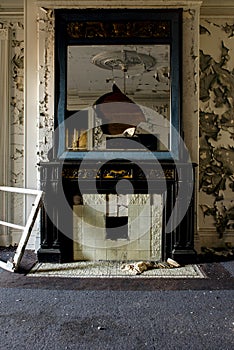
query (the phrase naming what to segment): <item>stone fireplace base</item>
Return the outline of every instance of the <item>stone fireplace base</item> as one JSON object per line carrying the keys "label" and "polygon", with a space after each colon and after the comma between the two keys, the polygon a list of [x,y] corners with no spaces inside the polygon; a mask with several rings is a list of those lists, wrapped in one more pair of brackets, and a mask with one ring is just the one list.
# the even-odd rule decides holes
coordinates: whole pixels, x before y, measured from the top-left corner
{"label": "stone fireplace base", "polygon": [[[126,195],[102,194],[85,194],[83,197],[83,204],[73,206],[73,256],[74,260],[114,260],[118,261],[135,260],[161,260],[162,243],[161,239],[162,235],[162,202],[161,195],[157,194],[130,194]],[[111,228],[108,224],[111,218],[114,223]],[[125,220],[120,220],[124,218],[128,223],[122,224]]]}

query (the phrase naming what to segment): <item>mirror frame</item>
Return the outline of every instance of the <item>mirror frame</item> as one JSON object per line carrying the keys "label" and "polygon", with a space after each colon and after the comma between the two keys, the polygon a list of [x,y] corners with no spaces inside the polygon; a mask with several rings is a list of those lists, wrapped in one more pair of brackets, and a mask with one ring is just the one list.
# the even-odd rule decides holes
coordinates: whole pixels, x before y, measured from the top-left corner
{"label": "mirror frame", "polygon": [[[70,9],[55,9],[55,110],[54,125],[55,133],[54,137],[56,157],[60,159],[73,160],[82,160],[90,152],[89,159],[97,160],[102,159],[110,160],[120,158],[142,160],[179,160],[180,153],[179,151],[181,131],[181,98],[182,94],[181,90],[182,34],[182,9],[100,9],[96,10],[88,9],[84,10]],[[166,151],[145,152],[143,151],[132,152],[127,150],[125,151],[92,151],[67,152],[65,149],[65,132],[64,123],[67,113],[67,48],[71,45],[103,45],[124,44],[128,45],[145,44],[170,44],[170,74],[171,92],[170,107],[171,119],[170,150]],[[120,25],[121,31],[115,31],[115,25]],[[146,29],[141,32],[142,27]]]}

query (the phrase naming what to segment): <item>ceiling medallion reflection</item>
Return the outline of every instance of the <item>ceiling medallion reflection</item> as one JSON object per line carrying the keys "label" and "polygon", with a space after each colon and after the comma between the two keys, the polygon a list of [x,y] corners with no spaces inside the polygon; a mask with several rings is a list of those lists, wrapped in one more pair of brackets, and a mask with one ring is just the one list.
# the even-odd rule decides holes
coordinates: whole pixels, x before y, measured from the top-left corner
{"label": "ceiling medallion reflection", "polygon": [[101,68],[109,70],[113,70],[117,69],[126,72],[132,69],[136,70],[139,69],[144,71],[148,71],[152,69],[156,64],[156,59],[152,56],[148,54],[142,53],[138,53],[137,51],[129,50],[123,50],[121,51],[112,51],[102,52],[96,55],[91,59],[92,63]]}

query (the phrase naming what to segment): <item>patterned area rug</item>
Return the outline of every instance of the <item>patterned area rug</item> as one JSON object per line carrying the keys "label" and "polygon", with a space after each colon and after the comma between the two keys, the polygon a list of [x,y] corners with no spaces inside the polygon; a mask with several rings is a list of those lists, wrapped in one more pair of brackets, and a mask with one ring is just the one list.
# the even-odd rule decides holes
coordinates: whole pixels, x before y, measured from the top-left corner
{"label": "patterned area rug", "polygon": [[28,274],[28,276],[35,277],[52,277],[75,278],[145,278],[204,278],[206,277],[197,265],[192,264],[174,268],[156,268],[145,271],[142,273],[137,275],[132,273],[133,272],[121,269],[123,262],[107,261],[101,262],[87,261],[79,261],[81,262],[76,262],[60,264],[48,263],[38,263],[32,268]]}

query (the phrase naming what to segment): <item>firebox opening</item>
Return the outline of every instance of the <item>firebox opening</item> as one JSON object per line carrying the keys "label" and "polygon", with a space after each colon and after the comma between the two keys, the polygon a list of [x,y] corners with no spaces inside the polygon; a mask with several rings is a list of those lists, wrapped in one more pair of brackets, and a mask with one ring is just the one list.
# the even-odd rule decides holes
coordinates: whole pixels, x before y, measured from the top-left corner
{"label": "firebox opening", "polygon": [[114,240],[123,239],[129,239],[128,234],[128,218],[127,216],[117,217],[106,216],[106,239]]}

